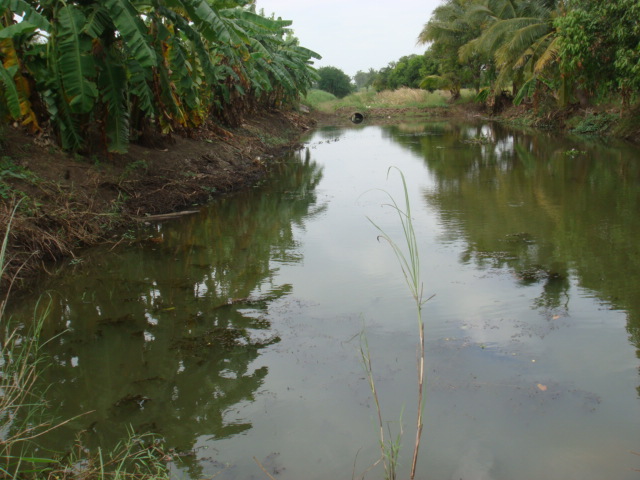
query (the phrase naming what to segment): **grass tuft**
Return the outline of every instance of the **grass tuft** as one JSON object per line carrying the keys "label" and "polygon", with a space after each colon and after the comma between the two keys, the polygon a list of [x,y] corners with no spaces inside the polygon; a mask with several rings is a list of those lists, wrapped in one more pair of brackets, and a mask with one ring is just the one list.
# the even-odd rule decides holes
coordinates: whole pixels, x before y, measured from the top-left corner
{"label": "grass tuft", "polygon": [[328,92],[321,90],[315,89],[311,89],[303,100],[303,103],[307,105],[312,108],[318,109],[320,105],[329,102],[334,101],[338,98],[336,96]]}
{"label": "grass tuft", "polygon": [[382,463],[385,473],[385,480],[395,480],[397,476],[397,472],[403,432],[402,423],[402,414],[399,422],[400,428],[394,441],[390,425],[387,425],[387,431],[389,436],[389,440],[386,439],[382,409],[377,392],[375,381],[373,375],[373,369],[370,351],[364,327],[363,328],[360,335],[360,352],[369,385],[376,408],[379,433],[378,434],[378,442],[381,454],[380,458],[373,466]]}

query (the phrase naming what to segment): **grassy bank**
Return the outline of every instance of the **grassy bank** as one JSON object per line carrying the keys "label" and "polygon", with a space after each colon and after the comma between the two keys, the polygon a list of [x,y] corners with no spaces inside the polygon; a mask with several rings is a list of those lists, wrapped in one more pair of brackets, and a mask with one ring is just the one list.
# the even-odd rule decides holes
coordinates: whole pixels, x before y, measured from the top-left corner
{"label": "grassy bank", "polygon": [[555,100],[550,98],[535,107],[531,104],[512,105],[508,100],[497,109],[475,101],[475,90],[464,89],[459,99],[452,101],[449,92],[438,90],[433,92],[417,89],[402,88],[394,91],[361,91],[340,99],[324,91],[312,90],[303,101],[309,108],[323,115],[334,115],[342,118],[354,112],[360,112],[370,119],[407,117],[408,116],[437,116],[480,117],[513,125],[555,130],[580,135],[593,135],[617,137],[640,143],[640,103],[631,109],[623,110],[619,102],[603,100],[586,107],[571,105],[565,108],[559,108]]}
{"label": "grassy bank", "polygon": [[326,92],[315,90],[310,91],[303,102],[311,108],[324,113],[330,114],[346,110],[359,111],[365,113],[382,109],[406,110],[411,109],[416,110],[445,109],[454,105],[468,103],[473,97],[472,91],[464,91],[462,98],[454,103],[451,102],[451,97],[449,93],[441,90],[430,92],[418,89],[402,88],[397,90],[377,92],[371,90],[357,92],[340,99]]}

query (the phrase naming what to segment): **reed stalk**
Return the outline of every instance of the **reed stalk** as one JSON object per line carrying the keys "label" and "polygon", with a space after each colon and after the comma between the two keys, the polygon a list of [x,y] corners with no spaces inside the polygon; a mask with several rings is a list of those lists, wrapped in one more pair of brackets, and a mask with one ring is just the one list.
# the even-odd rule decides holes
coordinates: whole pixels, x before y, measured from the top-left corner
{"label": "reed stalk", "polygon": [[380,458],[372,467],[382,462],[385,472],[385,480],[392,480],[396,479],[401,443],[401,439],[403,434],[402,423],[402,413],[399,420],[400,429],[394,441],[392,438],[391,426],[387,425],[389,440],[385,439],[385,431],[382,411],[373,374],[373,369],[368,341],[363,327],[360,336],[360,352],[366,373],[369,385],[376,408],[379,433],[378,436],[378,441],[381,454]]}
{"label": "reed stalk", "polygon": [[[404,209],[392,195],[385,191],[390,200],[389,206],[397,213],[403,231],[404,243],[399,245],[389,234],[370,218],[367,218],[379,232],[378,240],[384,240],[390,245],[400,265],[401,269],[414,301],[416,308],[418,332],[417,375],[417,407],[416,430],[410,476],[411,480],[415,478],[416,469],[424,423],[423,417],[425,402],[425,340],[424,323],[422,315],[422,309],[425,303],[430,300],[433,296],[425,299],[423,295],[423,284],[420,274],[420,261],[418,243],[411,213],[410,199],[405,177],[402,171],[395,167],[390,167],[387,173],[387,178],[392,170],[397,170],[401,177],[404,195]],[[375,392],[375,386],[371,386],[374,377],[370,376],[370,383],[380,416],[380,409]],[[368,369],[372,368],[369,362]]]}

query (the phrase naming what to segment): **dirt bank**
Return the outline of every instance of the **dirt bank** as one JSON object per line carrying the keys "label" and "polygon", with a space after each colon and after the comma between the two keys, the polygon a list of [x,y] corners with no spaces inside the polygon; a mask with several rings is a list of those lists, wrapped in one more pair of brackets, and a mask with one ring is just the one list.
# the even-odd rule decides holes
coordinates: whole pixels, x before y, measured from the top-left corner
{"label": "dirt bank", "polygon": [[75,156],[64,153],[45,139],[27,135],[20,128],[7,127],[0,132],[0,236],[4,237],[11,213],[18,204],[11,226],[5,258],[7,267],[2,277],[2,289],[6,288],[10,279],[15,278],[19,286],[24,286],[27,279],[44,270],[50,262],[75,255],[79,249],[100,243],[121,241],[123,230],[146,216],[178,211],[202,204],[217,196],[254,183],[264,175],[274,159],[299,146],[297,141],[301,134],[316,124],[311,117],[292,112],[272,111],[253,116],[238,129],[225,129],[214,126],[198,133],[197,139],[175,136],[151,146],[132,146],[127,155],[107,155]]}

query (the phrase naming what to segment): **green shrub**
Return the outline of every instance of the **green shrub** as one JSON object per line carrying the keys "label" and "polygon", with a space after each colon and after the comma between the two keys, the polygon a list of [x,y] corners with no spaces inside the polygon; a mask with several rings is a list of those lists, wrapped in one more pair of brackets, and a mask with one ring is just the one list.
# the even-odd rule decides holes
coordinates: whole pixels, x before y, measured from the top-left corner
{"label": "green shrub", "polygon": [[572,133],[587,135],[598,135],[607,132],[611,126],[615,123],[618,118],[618,116],[614,114],[601,113],[603,114],[592,114],[585,117],[574,126],[571,130]]}

